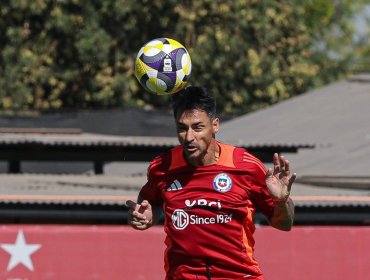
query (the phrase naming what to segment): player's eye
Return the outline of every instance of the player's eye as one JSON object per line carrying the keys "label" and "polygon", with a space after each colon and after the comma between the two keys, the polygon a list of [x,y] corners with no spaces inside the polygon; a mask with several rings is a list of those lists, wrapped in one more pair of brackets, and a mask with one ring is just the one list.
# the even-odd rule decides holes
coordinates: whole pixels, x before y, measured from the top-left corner
{"label": "player's eye", "polygon": [[194,126],[194,131],[200,132],[201,131],[205,128],[204,127],[203,125],[199,125],[195,127]]}

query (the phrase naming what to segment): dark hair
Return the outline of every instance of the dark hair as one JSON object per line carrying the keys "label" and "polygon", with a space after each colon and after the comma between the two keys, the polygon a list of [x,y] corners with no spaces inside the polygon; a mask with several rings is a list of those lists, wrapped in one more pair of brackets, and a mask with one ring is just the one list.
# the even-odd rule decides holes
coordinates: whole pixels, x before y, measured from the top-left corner
{"label": "dark hair", "polygon": [[216,102],[214,98],[206,89],[202,87],[193,86],[189,86],[184,89],[172,95],[172,106],[175,119],[179,114],[180,114],[187,110],[198,109],[204,111],[208,114],[211,119],[216,117]]}

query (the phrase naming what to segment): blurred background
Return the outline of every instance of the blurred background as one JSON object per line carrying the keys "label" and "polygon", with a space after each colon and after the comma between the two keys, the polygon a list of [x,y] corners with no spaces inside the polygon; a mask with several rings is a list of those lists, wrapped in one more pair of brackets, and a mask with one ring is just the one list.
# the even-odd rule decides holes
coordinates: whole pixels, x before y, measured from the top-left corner
{"label": "blurred background", "polygon": [[164,235],[161,224],[145,232],[137,232],[127,227],[127,209],[124,204],[127,199],[135,199],[146,178],[146,168],[153,157],[177,145],[169,97],[150,94],[144,91],[134,76],[134,63],[137,52],[149,39],[168,37],[179,41],[187,48],[192,60],[192,75],[188,84],[205,86],[215,95],[221,122],[220,140],[247,148],[268,166],[275,151],[287,156],[298,175],[292,194],[296,207],[295,228],[289,233],[279,232],[269,227],[260,212],[256,213],[256,256],[268,280],[291,279],[366,279],[370,271],[368,264],[370,248],[370,112],[370,1],[320,0],[297,1],[215,0],[184,1],[132,0],[7,0],[0,3],[0,279],[164,279],[163,257]]}

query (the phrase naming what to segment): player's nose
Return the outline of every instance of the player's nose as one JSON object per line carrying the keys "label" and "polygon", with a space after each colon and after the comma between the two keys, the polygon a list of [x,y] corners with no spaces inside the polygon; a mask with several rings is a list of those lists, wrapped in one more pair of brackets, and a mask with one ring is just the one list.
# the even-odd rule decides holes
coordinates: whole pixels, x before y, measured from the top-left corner
{"label": "player's nose", "polygon": [[190,129],[188,130],[187,131],[185,135],[185,140],[188,144],[189,143],[193,141],[195,137],[194,136],[194,131]]}

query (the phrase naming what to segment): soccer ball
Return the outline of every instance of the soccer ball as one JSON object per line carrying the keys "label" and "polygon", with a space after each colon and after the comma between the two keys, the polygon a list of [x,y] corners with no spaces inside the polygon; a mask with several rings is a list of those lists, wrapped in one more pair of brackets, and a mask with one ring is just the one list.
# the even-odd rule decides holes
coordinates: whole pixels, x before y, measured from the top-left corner
{"label": "soccer ball", "polygon": [[138,52],[135,62],[135,75],[140,84],[148,91],[159,95],[172,94],[177,92],[184,88],[191,74],[191,59],[189,54],[185,47],[175,40],[168,38],[157,38],[146,43]]}

